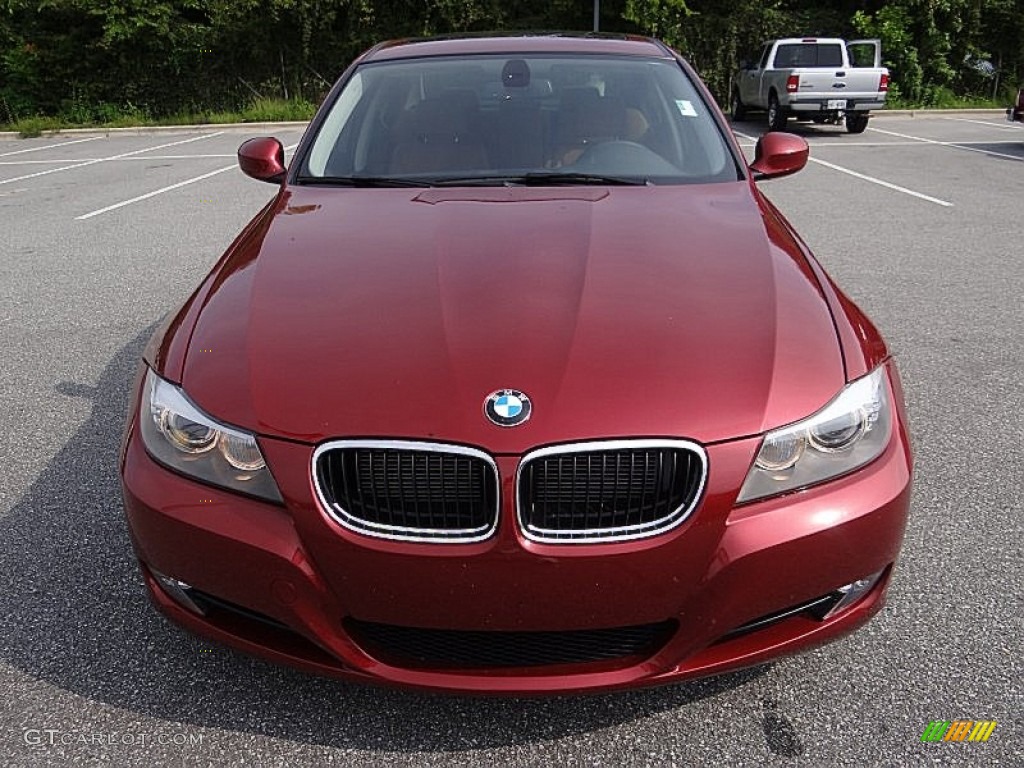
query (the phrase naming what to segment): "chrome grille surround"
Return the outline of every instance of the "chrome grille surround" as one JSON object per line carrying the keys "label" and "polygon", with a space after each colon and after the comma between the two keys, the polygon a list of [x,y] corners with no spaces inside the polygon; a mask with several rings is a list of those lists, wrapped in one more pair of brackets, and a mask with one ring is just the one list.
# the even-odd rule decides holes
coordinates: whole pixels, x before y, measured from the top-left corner
{"label": "chrome grille surround", "polygon": [[[655,439],[620,439],[622,440],[591,441],[545,447],[527,453],[520,462],[516,478],[516,502],[517,522],[525,537],[533,542],[553,544],[582,544],[619,542],[651,537],[670,531],[686,520],[700,503],[706,485],[708,468],[707,454],[702,446],[689,440]],[[540,527],[529,521],[526,506],[531,502],[523,488],[524,475],[530,464],[546,457],[570,454],[595,454],[618,451],[652,451],[686,451],[699,462],[699,474],[696,484],[689,487],[685,500],[667,514],[643,523],[608,527],[585,527],[574,529]]]}
{"label": "chrome grille surround", "polygon": [[[500,504],[500,479],[497,466],[492,457],[483,451],[463,445],[399,440],[354,439],[330,441],[317,447],[311,459],[311,476],[317,497],[324,511],[337,523],[348,530],[372,537],[394,540],[443,544],[480,542],[491,537],[497,529]],[[354,514],[329,497],[322,486],[319,468],[321,458],[328,452],[342,450],[363,450],[367,449],[403,453],[427,453],[471,458],[483,463],[489,470],[494,492],[494,502],[485,524],[462,528],[427,527],[389,524],[366,519]]]}

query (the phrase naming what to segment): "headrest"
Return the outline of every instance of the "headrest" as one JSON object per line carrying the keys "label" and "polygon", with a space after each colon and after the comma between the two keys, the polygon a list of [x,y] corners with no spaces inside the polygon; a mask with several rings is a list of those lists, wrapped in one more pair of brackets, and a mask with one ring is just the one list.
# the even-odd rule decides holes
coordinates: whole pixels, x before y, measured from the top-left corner
{"label": "headrest", "polygon": [[467,89],[450,89],[435,97],[426,99],[411,108],[401,116],[395,130],[397,141],[427,140],[431,138],[446,137],[456,139],[463,135],[470,133],[479,109],[476,93]]}
{"label": "headrest", "polygon": [[560,104],[559,115],[560,134],[564,140],[573,141],[584,138],[603,138],[620,137],[625,134],[626,122],[626,111],[623,101],[614,97],[601,97],[595,88],[568,88],[563,91]]}

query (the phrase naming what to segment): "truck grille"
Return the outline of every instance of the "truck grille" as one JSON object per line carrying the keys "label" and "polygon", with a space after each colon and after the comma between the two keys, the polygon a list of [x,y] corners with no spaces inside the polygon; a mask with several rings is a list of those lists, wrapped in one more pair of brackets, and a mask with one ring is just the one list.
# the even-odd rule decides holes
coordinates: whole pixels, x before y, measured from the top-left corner
{"label": "truck grille", "polygon": [[705,483],[707,468],[706,454],[700,446],[688,441],[623,440],[569,445],[541,449],[527,455],[521,463],[517,482],[519,523],[527,537],[535,541],[561,543],[626,540],[656,535],[677,526],[692,512],[698,502]]}
{"label": "truck grille", "polygon": [[533,667],[627,659],[642,659],[653,655],[671,636],[677,626],[674,620],[653,624],[602,629],[562,631],[470,631],[425,629],[359,621],[349,618],[345,623],[346,629],[367,652],[388,663],[408,667],[469,669]]}
{"label": "truck grille", "polygon": [[462,542],[479,541],[491,535],[498,523],[498,475],[494,461],[483,452],[461,446],[399,441],[336,441],[317,448],[313,458],[313,472],[317,493],[327,512],[344,527],[370,536],[417,541]]}

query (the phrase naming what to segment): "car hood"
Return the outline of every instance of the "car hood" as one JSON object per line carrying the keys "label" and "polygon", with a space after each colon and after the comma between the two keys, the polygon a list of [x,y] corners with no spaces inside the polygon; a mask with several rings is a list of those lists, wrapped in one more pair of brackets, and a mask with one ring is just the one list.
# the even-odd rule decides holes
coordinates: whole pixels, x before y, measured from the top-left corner
{"label": "car hood", "polygon": [[[843,364],[834,324],[821,289],[785,224],[746,182],[686,186],[355,190],[299,187],[286,190],[265,210],[215,271],[189,344],[181,381],[188,395],[211,416],[262,434],[310,442],[336,437],[386,437],[454,441],[512,455],[544,443],[623,436],[675,436],[710,442],[750,435],[804,417],[830,400],[845,383]],[[533,400],[533,418],[517,428],[499,428],[484,417],[487,394],[504,387],[523,391]]]}

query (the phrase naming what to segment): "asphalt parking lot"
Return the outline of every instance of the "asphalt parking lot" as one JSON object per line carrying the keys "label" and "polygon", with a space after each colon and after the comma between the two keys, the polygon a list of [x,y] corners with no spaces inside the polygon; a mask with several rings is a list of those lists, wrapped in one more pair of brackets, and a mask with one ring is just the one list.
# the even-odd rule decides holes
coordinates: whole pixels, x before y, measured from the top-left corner
{"label": "asphalt parking lot", "polygon": [[[251,133],[237,128],[154,134],[70,135],[0,143],[0,435],[0,571],[6,578],[0,597],[0,765],[587,765],[1024,765],[1024,567],[1023,451],[1024,373],[1024,128],[992,115],[879,117],[858,137],[829,126],[792,126],[811,143],[812,162],[797,176],[762,184],[840,285],[871,315],[894,349],[903,375],[917,457],[912,515],[887,609],[858,634],[810,653],[725,677],[645,691],[577,698],[491,699],[432,696],[343,684],[271,666],[195,638],[163,621],[145,599],[121,511],[116,456],[132,372],[153,326],[185,297],[245,223],[273,195],[273,187],[247,179],[235,168],[234,150]],[[997,720],[986,743],[921,743],[920,734],[932,720]],[[764,123],[744,122],[734,126],[748,152]],[[277,132],[288,147],[299,141],[298,128]]]}

